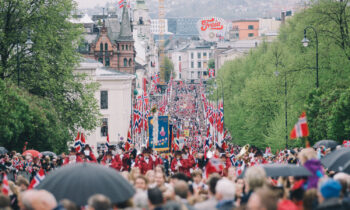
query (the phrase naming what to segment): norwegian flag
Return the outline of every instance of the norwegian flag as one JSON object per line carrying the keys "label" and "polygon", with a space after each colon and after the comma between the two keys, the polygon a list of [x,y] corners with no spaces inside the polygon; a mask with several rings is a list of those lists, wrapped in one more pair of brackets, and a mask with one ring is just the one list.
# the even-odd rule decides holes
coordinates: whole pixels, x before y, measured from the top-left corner
{"label": "norwegian flag", "polygon": [[224,129],[224,110],[223,103],[220,103],[219,106],[219,120],[218,125],[219,123],[218,129],[221,134],[223,133]]}
{"label": "norwegian flag", "polygon": [[132,144],[131,133],[129,128],[128,132],[127,141],[125,143],[124,147],[125,151],[129,151],[130,147],[130,144]]}
{"label": "norwegian flag", "polygon": [[266,147],[265,152],[265,154],[271,154],[271,147]]}
{"label": "norwegian flag", "polygon": [[121,0],[117,3],[119,4],[119,8],[123,8],[124,6],[124,2],[127,0]]}
{"label": "norwegian flag", "polygon": [[215,69],[210,69],[208,70],[209,72],[209,77],[215,77]]}
{"label": "norwegian flag", "polygon": [[231,165],[234,166],[235,166],[235,156],[233,153],[230,157]]}
{"label": "norwegian flag", "polygon": [[350,140],[344,140],[343,142],[343,146],[349,148],[350,146]]}
{"label": "norwegian flag", "polygon": [[309,131],[307,121],[306,114],[304,111],[299,118],[298,122],[295,125],[290,134],[290,138],[293,139],[295,139],[301,137],[307,137],[309,135]]}
{"label": "norwegian flag", "polygon": [[3,174],[2,187],[2,193],[7,196],[8,196],[9,192],[9,187],[8,178],[6,173]]}
{"label": "norwegian flag", "polygon": [[236,175],[239,176],[241,175],[245,168],[245,163],[243,160],[238,166],[236,170]]}
{"label": "norwegian flag", "polygon": [[[82,132],[80,136],[80,132],[78,132],[77,137],[75,139],[74,147],[77,152],[80,152],[82,148],[84,145],[82,142],[83,133]],[[85,137],[84,140],[85,142]]]}
{"label": "norwegian flag", "polygon": [[35,175],[30,184],[28,188],[28,189],[32,189],[39,185],[41,181],[45,178],[45,173],[43,169],[41,168],[37,174]]}
{"label": "norwegian flag", "polygon": [[177,151],[179,150],[179,144],[180,146],[179,139],[175,139],[174,150]]}
{"label": "norwegian flag", "polygon": [[109,142],[110,144],[109,135],[107,132],[106,147],[107,145],[107,149],[110,145]]}
{"label": "norwegian flag", "polygon": [[219,159],[215,158],[211,158],[208,162],[206,166],[206,170],[205,168],[206,174],[206,176],[207,178],[210,174],[215,173],[220,173],[224,168],[225,167],[223,162]]}

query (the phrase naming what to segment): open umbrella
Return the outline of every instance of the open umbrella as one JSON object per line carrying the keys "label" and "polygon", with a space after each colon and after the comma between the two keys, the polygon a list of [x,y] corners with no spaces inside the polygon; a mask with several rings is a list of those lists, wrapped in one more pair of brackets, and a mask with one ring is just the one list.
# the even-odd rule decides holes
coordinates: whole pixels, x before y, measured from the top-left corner
{"label": "open umbrella", "polygon": [[332,140],[321,140],[317,142],[316,142],[313,147],[316,148],[320,148],[318,147],[325,146],[327,148],[334,148],[339,144],[336,141]]}
{"label": "open umbrella", "polygon": [[41,157],[41,155],[39,151],[35,150],[26,150],[25,153],[24,151],[22,155],[24,156],[28,154],[30,154],[34,157]]}
{"label": "open umbrella", "polygon": [[54,152],[49,151],[45,151],[40,153],[44,156],[48,156],[52,157],[57,156]]}
{"label": "open umbrella", "polygon": [[[290,176],[299,177],[311,176],[312,175],[310,171],[308,171],[305,167],[296,165],[294,164],[265,164],[261,165],[265,171],[267,177],[286,177]],[[245,171],[244,171],[240,177],[244,177],[244,175]]]}
{"label": "open umbrella", "polygon": [[341,149],[333,151],[321,159],[321,163],[329,170],[334,171],[342,171],[345,165],[350,159],[350,148],[341,148]]}
{"label": "open umbrella", "polygon": [[130,183],[115,170],[99,164],[91,163],[79,163],[75,164],[70,164],[57,169],[53,171],[38,185],[36,189],[44,189],[52,193],[58,201],[64,199],[68,199],[80,206],[86,205],[89,197],[95,194],[102,194],[108,197],[114,203],[120,203],[126,201],[134,195],[135,191]]}
{"label": "open umbrella", "polygon": [[8,153],[8,150],[6,148],[2,147],[0,147],[0,155],[2,155]]}

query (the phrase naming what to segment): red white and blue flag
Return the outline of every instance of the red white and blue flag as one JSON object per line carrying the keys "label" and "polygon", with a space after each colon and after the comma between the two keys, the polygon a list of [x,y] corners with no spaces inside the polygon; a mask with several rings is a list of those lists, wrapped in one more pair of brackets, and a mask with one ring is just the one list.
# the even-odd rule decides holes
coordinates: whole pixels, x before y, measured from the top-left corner
{"label": "red white and blue flag", "polygon": [[38,173],[35,175],[30,184],[28,188],[28,189],[32,189],[39,185],[41,181],[45,178],[45,173],[43,169],[40,169]]}
{"label": "red white and blue flag", "polygon": [[127,0],[121,0],[117,3],[119,4],[119,8],[123,8],[124,6],[124,2]]}
{"label": "red white and blue flag", "polygon": [[75,139],[74,147],[76,151],[76,152],[80,152],[81,150],[84,146],[85,140],[85,138],[82,132],[80,135],[80,132],[78,132],[77,137]]}
{"label": "red white and blue flag", "polygon": [[6,196],[8,196],[9,192],[9,187],[8,178],[6,173],[3,174],[2,187],[2,193]]}
{"label": "red white and blue flag", "polygon": [[299,118],[298,122],[295,125],[290,134],[290,138],[293,139],[295,139],[301,137],[307,137],[309,135],[309,131],[307,121],[306,114],[304,111]]}

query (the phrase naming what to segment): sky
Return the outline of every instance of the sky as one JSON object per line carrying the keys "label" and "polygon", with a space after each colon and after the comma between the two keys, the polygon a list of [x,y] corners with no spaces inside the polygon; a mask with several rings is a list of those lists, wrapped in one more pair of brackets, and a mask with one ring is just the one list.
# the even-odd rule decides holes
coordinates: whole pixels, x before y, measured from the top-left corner
{"label": "sky", "polygon": [[78,4],[78,8],[81,9],[88,8],[92,8],[98,5],[103,6],[108,2],[118,2],[118,0],[75,0]]}

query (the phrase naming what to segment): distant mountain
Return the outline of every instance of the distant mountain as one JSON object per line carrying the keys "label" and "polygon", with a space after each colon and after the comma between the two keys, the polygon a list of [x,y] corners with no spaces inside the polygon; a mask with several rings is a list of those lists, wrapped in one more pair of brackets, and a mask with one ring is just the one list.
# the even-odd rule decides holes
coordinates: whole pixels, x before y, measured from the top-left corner
{"label": "distant mountain", "polygon": [[[279,17],[281,10],[288,10],[293,9],[297,7],[301,7],[308,0],[165,0],[166,13],[166,17],[194,17],[217,16],[227,19],[245,19],[249,18],[270,17]],[[145,0],[149,8],[150,14],[152,18],[158,18],[158,0]]]}

